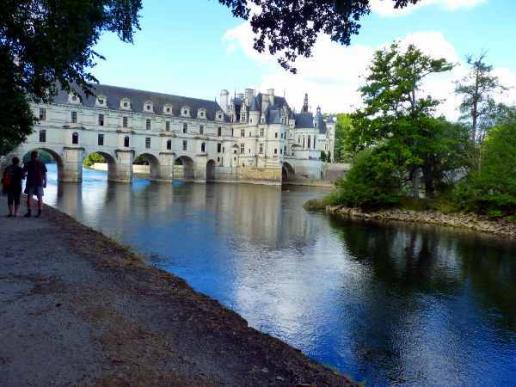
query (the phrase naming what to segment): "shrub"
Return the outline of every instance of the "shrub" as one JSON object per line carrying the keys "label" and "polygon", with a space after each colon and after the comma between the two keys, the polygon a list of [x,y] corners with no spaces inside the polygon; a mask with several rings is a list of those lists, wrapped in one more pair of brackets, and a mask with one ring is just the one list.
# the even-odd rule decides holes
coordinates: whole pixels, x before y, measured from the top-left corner
{"label": "shrub", "polygon": [[353,166],[348,173],[337,185],[337,192],[333,195],[332,199],[337,204],[341,204],[351,207],[374,208],[388,207],[398,205],[400,201],[402,192],[402,187],[399,169],[395,159],[392,154],[380,148],[372,150],[366,150],[359,153],[356,158]]}

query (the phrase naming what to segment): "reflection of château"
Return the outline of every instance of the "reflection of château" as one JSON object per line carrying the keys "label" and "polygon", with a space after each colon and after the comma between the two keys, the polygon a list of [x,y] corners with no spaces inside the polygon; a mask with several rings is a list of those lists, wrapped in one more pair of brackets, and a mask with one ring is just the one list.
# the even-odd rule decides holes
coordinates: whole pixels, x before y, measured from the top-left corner
{"label": "reflection of ch\u00e2teau", "polygon": [[309,111],[307,95],[301,113],[295,113],[289,106],[285,98],[276,96],[273,89],[261,94],[249,89],[230,98],[228,90],[221,91],[220,102],[203,100],[97,84],[94,89],[95,96],[60,91],[52,103],[32,106],[39,121],[33,134],[15,151],[20,154],[35,149],[45,149],[56,159],[59,170],[59,179],[63,181],[82,181],[82,162],[87,155],[97,152],[104,156],[109,165],[108,172],[111,181],[131,182],[133,174],[133,160],[141,155],[150,165],[151,179],[170,180],[177,178],[199,181],[227,181],[279,183],[283,180],[302,179],[318,180],[324,176],[324,164],[321,160],[321,155],[332,159],[334,144],[334,119],[324,120],[319,107],[315,115]]}

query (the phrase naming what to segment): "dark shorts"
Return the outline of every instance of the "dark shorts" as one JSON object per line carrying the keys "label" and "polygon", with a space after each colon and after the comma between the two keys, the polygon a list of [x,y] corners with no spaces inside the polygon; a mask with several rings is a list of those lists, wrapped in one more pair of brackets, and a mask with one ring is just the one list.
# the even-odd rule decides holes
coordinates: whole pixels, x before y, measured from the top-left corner
{"label": "dark shorts", "polygon": [[9,190],[7,191],[8,205],[13,205],[18,206],[20,205],[21,189],[21,188],[18,190]]}
{"label": "dark shorts", "polygon": [[25,190],[25,194],[26,194],[29,196],[37,196],[38,200],[42,200],[43,194],[44,196],[44,191],[42,186],[26,186]]}

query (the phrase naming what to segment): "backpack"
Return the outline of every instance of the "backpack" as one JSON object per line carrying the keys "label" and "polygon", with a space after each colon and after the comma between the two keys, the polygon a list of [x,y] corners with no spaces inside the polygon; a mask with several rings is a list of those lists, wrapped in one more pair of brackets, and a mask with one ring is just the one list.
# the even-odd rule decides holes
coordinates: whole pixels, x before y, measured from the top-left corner
{"label": "backpack", "polygon": [[6,191],[10,186],[12,181],[11,170],[12,169],[8,168],[4,171],[4,175],[2,179],[2,186],[4,191]]}

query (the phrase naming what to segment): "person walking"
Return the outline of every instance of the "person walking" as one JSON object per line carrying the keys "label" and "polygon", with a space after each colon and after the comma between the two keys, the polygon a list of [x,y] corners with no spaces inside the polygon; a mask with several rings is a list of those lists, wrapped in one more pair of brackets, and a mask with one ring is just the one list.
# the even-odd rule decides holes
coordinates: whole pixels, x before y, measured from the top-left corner
{"label": "person walking", "polygon": [[20,200],[22,188],[22,181],[25,177],[25,174],[23,170],[19,165],[20,161],[18,157],[12,157],[12,164],[7,167],[4,171],[2,182],[3,191],[7,194],[8,202],[8,208],[9,212],[7,217],[17,217],[20,204]]}
{"label": "person walking", "polygon": [[24,192],[27,194],[27,212],[24,217],[31,217],[32,213],[31,210],[32,196],[36,195],[38,200],[38,211],[36,217],[41,216],[43,200],[44,190],[42,190],[46,187],[47,177],[46,175],[47,171],[45,164],[38,159],[38,152],[34,150],[31,154],[31,160],[24,164],[24,170],[27,175],[26,187]]}

